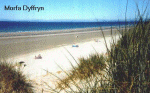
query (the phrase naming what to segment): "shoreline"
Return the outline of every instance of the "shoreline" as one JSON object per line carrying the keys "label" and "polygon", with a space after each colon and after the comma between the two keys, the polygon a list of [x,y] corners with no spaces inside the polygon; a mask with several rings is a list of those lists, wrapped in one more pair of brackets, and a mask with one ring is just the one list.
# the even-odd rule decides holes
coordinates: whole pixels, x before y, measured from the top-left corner
{"label": "shoreline", "polygon": [[[26,31],[12,32],[0,32],[0,39],[3,38],[11,38],[14,37],[12,38],[23,36],[27,36],[25,37],[32,36],[38,36],[42,35],[40,36],[44,35],[42,36],[47,35],[55,34],[62,33],[66,33],[79,32],[92,31],[96,31],[100,30],[100,27],[88,27],[86,28],[82,28],[68,29],[64,29],[52,30],[48,30],[34,31]],[[102,26],[101,29],[106,31],[111,29],[111,26]],[[114,29],[118,28],[118,26],[112,26],[112,29]],[[124,26],[121,26],[121,29],[124,29]]]}
{"label": "shoreline", "polygon": [[[45,23],[42,22],[36,23],[38,22],[33,23],[35,22],[29,22],[30,23],[32,24],[27,25],[28,22],[23,22],[19,22],[15,21],[14,20],[14,25],[13,23],[10,22],[13,22],[13,21],[7,21],[2,21],[2,23],[0,24],[2,28],[0,29],[0,33],[4,34],[11,33],[29,32],[38,32],[43,31],[43,32],[47,31],[45,32],[50,31],[56,31],[60,30],[58,31],[72,30],[87,29],[96,28],[100,28],[100,27],[105,29],[113,27],[113,28],[117,28],[121,27],[119,28],[125,27],[125,23],[121,24],[123,22],[119,23],[121,22],[110,22],[112,21],[108,22],[93,22],[93,24],[92,26],[91,24],[92,22],[75,22],[76,23],[82,23],[80,24],[74,24],[74,22],[53,22],[48,22],[48,25],[47,22],[43,22]],[[131,22],[128,22],[128,26],[130,26],[134,23],[132,21],[130,25],[129,23]],[[8,25],[7,24],[9,25],[4,28],[3,27],[3,23],[4,22],[4,25]],[[11,26],[12,23],[15,28],[11,27]],[[28,28],[25,27],[26,25],[30,27],[31,28],[26,27]],[[63,24],[63,23],[67,23],[68,24]],[[45,25],[44,27],[43,25],[44,24]],[[10,23],[11,23],[10,25],[9,23]],[[42,23],[43,23],[43,24],[40,24]],[[53,25],[54,23],[54,27]],[[35,24],[37,25],[34,25]],[[69,24],[71,25],[68,25]],[[23,29],[24,28],[26,29]]]}

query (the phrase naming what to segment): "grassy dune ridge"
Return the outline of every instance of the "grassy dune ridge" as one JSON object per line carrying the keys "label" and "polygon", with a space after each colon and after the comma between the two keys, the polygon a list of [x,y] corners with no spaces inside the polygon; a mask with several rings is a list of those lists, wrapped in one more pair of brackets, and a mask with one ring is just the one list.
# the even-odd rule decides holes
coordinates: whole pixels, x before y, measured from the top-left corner
{"label": "grassy dune ridge", "polygon": [[150,87],[150,77],[149,79],[150,73],[150,68],[149,70],[150,64],[149,65],[150,58],[150,22],[144,22],[141,17],[141,20],[140,18],[139,22],[134,28],[129,30],[130,31],[125,31],[122,35],[122,37],[115,46],[114,44],[111,48],[109,57],[110,63],[109,62],[110,71],[112,74],[113,83],[112,84],[113,87],[117,88],[118,92],[143,92],[148,92]]}
{"label": "grassy dune ridge", "polygon": [[[135,93],[139,92],[144,93],[148,93],[150,88],[150,36],[150,21],[145,21],[141,18],[138,23],[139,24],[135,24],[134,28],[129,29],[129,30],[125,29],[125,31],[117,30],[121,33],[121,37],[117,43],[115,43],[115,37],[114,39],[112,35],[112,39],[113,41],[111,45],[111,49],[107,49],[108,56],[94,54],[92,55],[88,58],[79,58],[80,62],[79,62],[77,67],[73,67],[73,69],[68,73],[65,72],[67,76],[66,78],[62,79],[58,82],[58,87],[57,85],[55,89],[52,89],[56,91],[55,92],[61,91],[70,92],[85,92],[94,93],[109,92],[130,93]],[[107,48],[107,43],[106,46]]]}

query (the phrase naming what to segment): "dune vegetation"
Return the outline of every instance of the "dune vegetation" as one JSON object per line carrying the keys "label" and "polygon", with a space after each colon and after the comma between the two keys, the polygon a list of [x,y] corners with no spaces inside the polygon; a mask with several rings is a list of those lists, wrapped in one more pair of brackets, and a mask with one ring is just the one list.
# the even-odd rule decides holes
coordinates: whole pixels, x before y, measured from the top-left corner
{"label": "dune vegetation", "polygon": [[21,71],[15,69],[11,63],[4,62],[0,62],[0,93],[33,93],[32,85],[28,82],[26,78],[22,73]]}
{"label": "dune vegetation", "polygon": [[[69,73],[65,72],[67,76],[66,78],[62,79],[58,77],[60,80],[57,84],[56,88],[53,89],[50,87],[51,90],[57,92],[63,91],[68,92],[91,93],[101,93],[105,92],[118,93],[116,92],[123,93],[138,93],[136,92],[144,93],[148,93],[150,90],[150,38],[150,21],[148,20],[144,20],[140,15],[138,22],[132,28],[128,29],[127,29],[125,25],[125,30],[117,30],[120,32],[121,36],[119,40],[116,44],[115,42],[115,38],[112,37],[113,43],[112,41],[111,48],[107,50],[108,56],[95,54],[90,56],[89,58],[81,58],[79,59],[79,63],[77,63],[77,67],[72,66],[72,69]],[[107,49],[107,45],[106,43],[106,47]]]}
{"label": "dune vegetation", "polygon": [[111,49],[109,52],[109,69],[112,81],[112,86],[110,87],[114,87],[116,88],[118,92],[125,93],[130,92],[135,93],[139,92],[144,93],[148,93],[150,86],[150,77],[149,79],[150,73],[150,68],[149,70],[150,64],[150,25],[150,21],[143,21],[143,20],[141,17],[138,23],[134,28],[127,31],[123,33],[121,38],[120,39],[117,44],[112,45]]}

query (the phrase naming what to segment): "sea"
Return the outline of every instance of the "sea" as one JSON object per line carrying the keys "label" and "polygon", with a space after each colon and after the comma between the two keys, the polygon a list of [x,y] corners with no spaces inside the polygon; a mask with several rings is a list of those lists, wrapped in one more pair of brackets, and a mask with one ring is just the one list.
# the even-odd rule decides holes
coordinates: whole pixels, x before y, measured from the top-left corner
{"label": "sea", "polygon": [[118,27],[128,25],[134,25],[134,21],[124,22],[111,22],[113,21],[109,22],[32,22],[16,21],[0,21],[0,33],[4,32],[8,33],[6,32],[25,32],[40,31],[48,31],[59,30],[63,30],[61,31],[68,29],[86,28],[99,27],[113,27],[111,26],[115,27],[114,26]]}

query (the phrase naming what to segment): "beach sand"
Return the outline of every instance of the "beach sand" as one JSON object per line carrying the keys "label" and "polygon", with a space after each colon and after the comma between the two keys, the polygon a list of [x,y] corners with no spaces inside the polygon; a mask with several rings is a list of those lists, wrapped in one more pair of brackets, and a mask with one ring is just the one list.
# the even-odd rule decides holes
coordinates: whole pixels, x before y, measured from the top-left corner
{"label": "beach sand", "polygon": [[[6,59],[12,57],[25,54],[31,53],[36,51],[40,51],[57,47],[57,46],[71,44],[88,41],[92,38],[97,38],[102,37],[102,32],[96,28],[97,29],[86,29],[72,30],[60,31],[62,30],[54,31],[47,31],[29,32],[25,32],[7,33],[0,33],[0,58]],[[104,32],[106,36],[111,34],[110,30],[108,29],[104,30]],[[113,32],[113,34],[117,33],[116,29],[114,29]],[[78,38],[75,37],[78,36]]]}
{"label": "beach sand", "polygon": [[[21,61],[25,62],[24,64],[27,66],[23,67],[25,66],[20,67],[20,68],[25,76],[26,75],[28,79],[33,81],[37,83],[36,85],[39,85],[44,81],[51,85],[55,82],[56,78],[52,77],[49,73],[52,73],[57,75],[61,77],[62,78],[65,76],[62,70],[63,69],[64,71],[68,71],[72,68],[70,62],[75,66],[77,66],[78,59],[82,57],[87,57],[91,54],[97,53],[101,54],[105,54],[107,50],[106,49],[105,43],[104,39],[100,30],[94,30],[92,31],[78,31],[63,33],[64,32],[58,33],[56,35],[56,31],[54,34],[50,33],[45,35],[39,34],[41,35],[31,35],[21,36],[1,37],[0,40],[0,50],[1,58],[6,59],[7,62],[17,63]],[[112,42],[111,32],[108,28],[107,30],[103,30],[106,37],[106,41],[109,48],[110,48],[110,42]],[[113,31],[114,39],[117,40],[119,39],[119,36],[114,34],[118,34],[116,30],[115,29],[111,30]],[[40,54],[42,57],[42,59],[35,59],[35,56],[37,56]],[[44,86],[35,86],[41,91]],[[72,47],[73,44],[79,46],[77,47]]]}

